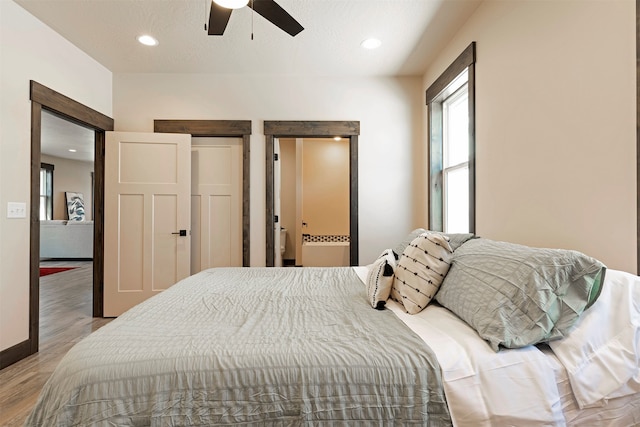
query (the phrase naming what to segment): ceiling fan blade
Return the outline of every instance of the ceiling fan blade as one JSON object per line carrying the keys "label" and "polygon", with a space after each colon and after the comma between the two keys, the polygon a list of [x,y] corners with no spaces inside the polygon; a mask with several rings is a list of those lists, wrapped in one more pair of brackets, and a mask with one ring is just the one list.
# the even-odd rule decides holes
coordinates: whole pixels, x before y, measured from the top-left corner
{"label": "ceiling fan blade", "polygon": [[229,21],[231,15],[232,9],[223,8],[212,1],[211,3],[211,7],[208,26],[208,35],[223,35]]}
{"label": "ceiling fan blade", "polygon": [[248,6],[252,7],[253,10],[278,27],[292,36],[294,36],[301,32],[304,28],[287,12],[273,0],[254,0],[249,2]]}

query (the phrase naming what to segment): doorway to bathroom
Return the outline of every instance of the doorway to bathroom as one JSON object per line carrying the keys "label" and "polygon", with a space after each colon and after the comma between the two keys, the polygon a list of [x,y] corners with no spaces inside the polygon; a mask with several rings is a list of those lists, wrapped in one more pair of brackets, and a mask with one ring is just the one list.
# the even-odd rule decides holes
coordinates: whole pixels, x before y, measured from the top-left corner
{"label": "doorway to bathroom", "polygon": [[280,234],[276,233],[276,259],[275,266],[348,266],[350,262],[349,197],[349,140],[341,137],[331,138],[279,138],[274,141],[274,149],[276,156],[274,175],[275,192],[276,228],[280,227]]}
{"label": "doorway to bathroom", "polygon": [[264,121],[264,127],[266,163],[265,167],[266,189],[266,254],[266,266],[276,266],[276,253],[280,253],[281,249],[279,243],[281,231],[276,212],[276,182],[280,183],[280,178],[276,179],[277,170],[276,165],[276,141],[285,138],[329,138],[340,137],[348,142],[348,166],[349,206],[349,260],[348,265],[358,265],[359,261],[358,222],[358,140],[360,132],[360,121]]}

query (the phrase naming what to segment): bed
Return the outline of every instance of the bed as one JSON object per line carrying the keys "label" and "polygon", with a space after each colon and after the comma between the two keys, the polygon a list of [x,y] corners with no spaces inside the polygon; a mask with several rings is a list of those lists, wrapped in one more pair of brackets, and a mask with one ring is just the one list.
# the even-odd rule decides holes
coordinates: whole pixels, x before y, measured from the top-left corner
{"label": "bed", "polygon": [[[78,343],[68,352],[49,379],[25,426],[251,425],[416,425],[425,426],[567,425],[640,426],[640,376],[638,365],[640,330],[640,280],[632,274],[602,268],[595,274],[603,282],[585,285],[594,301],[581,309],[572,303],[577,316],[565,337],[549,339],[533,345],[494,348],[472,324],[435,298],[415,315],[390,290],[384,304],[379,304],[380,289],[397,284],[403,262],[417,237],[414,232],[397,250],[403,254],[395,263],[392,250],[368,267],[302,268],[214,268],[194,275],[135,307]],[[454,254],[468,254],[477,239],[445,236],[456,248],[451,250],[451,270],[443,276],[442,291],[456,285],[445,282],[460,273]]]}

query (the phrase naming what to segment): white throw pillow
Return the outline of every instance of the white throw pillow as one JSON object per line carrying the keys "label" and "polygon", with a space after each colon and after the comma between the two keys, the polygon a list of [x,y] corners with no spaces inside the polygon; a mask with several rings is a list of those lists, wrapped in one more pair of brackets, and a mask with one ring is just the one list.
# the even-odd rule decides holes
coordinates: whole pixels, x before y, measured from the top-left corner
{"label": "white throw pillow", "polygon": [[389,297],[393,282],[397,259],[397,256],[392,249],[386,249],[370,267],[366,280],[369,302],[373,308],[379,309],[383,309],[386,302]]}
{"label": "white throw pillow", "polygon": [[391,293],[391,298],[402,305],[409,314],[416,314],[425,308],[438,290],[450,267],[450,262],[453,251],[450,246],[448,237],[440,233],[426,232],[416,237],[406,248],[401,256],[396,270]]}

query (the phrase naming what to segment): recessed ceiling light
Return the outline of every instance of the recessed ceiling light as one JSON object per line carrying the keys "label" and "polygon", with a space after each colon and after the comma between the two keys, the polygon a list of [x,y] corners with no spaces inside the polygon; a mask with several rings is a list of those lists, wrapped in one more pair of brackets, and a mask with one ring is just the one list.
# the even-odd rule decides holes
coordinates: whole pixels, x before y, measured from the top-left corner
{"label": "recessed ceiling light", "polygon": [[339,136],[335,136],[333,139],[336,141],[341,141],[342,138]]}
{"label": "recessed ceiling light", "polygon": [[145,45],[148,46],[154,46],[158,45],[158,40],[151,36],[146,34],[138,37],[137,39],[140,43]]}
{"label": "recessed ceiling light", "polygon": [[75,149],[68,149],[68,151],[74,153],[78,151]]}
{"label": "recessed ceiling light", "polygon": [[361,46],[366,49],[375,49],[381,46],[382,42],[378,39],[374,38],[368,38],[361,42]]}
{"label": "recessed ceiling light", "polygon": [[215,3],[225,8],[232,9],[236,9],[241,8],[247,5],[249,0],[214,0]]}

